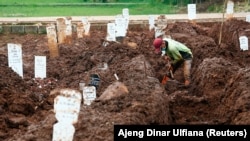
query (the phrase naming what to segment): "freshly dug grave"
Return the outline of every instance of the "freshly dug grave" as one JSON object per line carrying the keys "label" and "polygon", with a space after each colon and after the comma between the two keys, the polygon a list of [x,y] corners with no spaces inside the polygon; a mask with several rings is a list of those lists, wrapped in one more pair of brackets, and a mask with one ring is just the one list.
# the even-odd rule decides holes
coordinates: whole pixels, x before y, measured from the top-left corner
{"label": "freshly dug grave", "polygon": [[[183,86],[183,81],[182,67],[175,74],[176,81],[169,81],[165,86],[160,83],[162,78],[166,71],[164,59],[154,53],[152,44],[155,34],[147,29],[141,30],[129,30],[123,43],[109,42],[107,46],[102,45],[106,36],[106,31],[98,30],[91,30],[90,35],[83,38],[74,37],[71,44],[59,44],[60,57],[50,58],[48,46],[48,40],[46,34],[28,34],[24,35],[8,34],[0,34],[0,40],[0,126],[0,138],[4,141],[18,140],[23,141],[31,140],[42,141],[52,140],[53,126],[57,121],[53,109],[53,100],[60,90],[65,88],[79,90],[79,83],[84,81],[87,85],[91,74],[98,74],[100,78],[100,84],[96,92],[98,98],[89,106],[81,105],[78,122],[74,126],[76,130],[74,136],[74,141],[109,141],[113,140],[113,125],[118,124],[168,125],[175,124],[250,124],[250,101],[250,51],[241,51],[239,44],[239,37],[244,35],[250,38],[250,24],[240,20],[232,19],[224,22],[220,41],[220,32],[221,23],[170,23],[165,30],[167,34],[191,48],[194,56],[191,72],[191,84],[188,88]],[[24,74],[24,78],[19,77],[12,69],[8,67],[7,43],[17,43],[22,45]],[[47,56],[47,76],[44,80],[34,79],[34,59],[35,55]],[[117,85],[116,91],[111,92],[110,86]],[[108,69],[102,69],[103,63],[108,63]],[[136,46],[131,47],[128,43],[135,42]],[[115,79],[115,73],[119,79]]]}

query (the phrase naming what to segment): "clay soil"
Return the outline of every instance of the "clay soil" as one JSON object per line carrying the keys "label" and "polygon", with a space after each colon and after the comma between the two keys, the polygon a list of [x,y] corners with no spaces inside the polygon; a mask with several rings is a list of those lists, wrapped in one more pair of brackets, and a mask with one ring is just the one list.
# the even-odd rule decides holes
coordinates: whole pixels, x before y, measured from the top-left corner
{"label": "clay soil", "polygon": [[[149,125],[174,125],[179,124],[192,125],[196,124],[231,125],[250,124],[250,52],[240,50],[239,37],[244,35],[250,38],[250,24],[240,20],[232,19],[224,22],[220,41],[220,33],[221,23],[193,23],[189,22],[169,23],[165,30],[166,34],[190,47],[194,55],[191,72],[191,84],[188,88],[183,85],[182,67],[175,72],[175,80],[168,81],[166,85],[161,85],[161,80],[166,71],[166,63],[160,56],[155,54],[152,44],[154,37],[154,32],[138,27],[130,28],[125,39],[121,43],[111,42],[104,46],[104,40],[106,36],[106,29],[90,30],[90,35],[83,38],[77,38],[75,34],[71,44],[58,44],[60,57],[51,58],[48,46],[48,39],[46,34],[0,34],[0,136],[1,141],[45,141],[52,140],[53,126],[57,121],[53,109],[54,99],[61,89],[70,89],[79,91],[79,83],[84,81],[87,85],[91,74],[98,74],[100,78],[100,84],[96,92],[98,98],[89,106],[82,104],[78,120],[75,126],[74,141],[113,141],[113,125],[118,124],[130,125],[134,124]],[[7,43],[17,43],[22,45],[24,74],[23,79],[8,66]],[[34,77],[34,59],[35,55],[47,56],[47,78],[40,80]],[[103,63],[108,63],[108,69],[103,69]],[[128,42],[136,43],[136,47],[131,47]],[[109,87],[119,83],[115,89]],[[114,75],[118,76],[118,81]]]}

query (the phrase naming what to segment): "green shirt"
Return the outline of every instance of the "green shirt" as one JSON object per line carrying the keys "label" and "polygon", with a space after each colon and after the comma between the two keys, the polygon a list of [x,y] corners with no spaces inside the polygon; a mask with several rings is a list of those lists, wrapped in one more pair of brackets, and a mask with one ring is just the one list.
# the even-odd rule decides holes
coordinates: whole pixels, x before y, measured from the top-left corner
{"label": "green shirt", "polygon": [[178,62],[178,61],[192,59],[193,56],[191,50],[185,45],[179,42],[169,38],[163,38],[163,41],[167,41],[168,43],[168,47],[162,49],[165,50],[166,54],[172,59],[174,64]]}

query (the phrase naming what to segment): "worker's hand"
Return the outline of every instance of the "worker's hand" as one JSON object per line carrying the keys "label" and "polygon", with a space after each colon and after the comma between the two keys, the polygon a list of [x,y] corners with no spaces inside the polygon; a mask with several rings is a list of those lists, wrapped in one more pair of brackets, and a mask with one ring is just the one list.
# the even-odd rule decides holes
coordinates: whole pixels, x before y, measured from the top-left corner
{"label": "worker's hand", "polygon": [[163,58],[165,61],[170,61],[170,58],[168,56],[164,55]]}
{"label": "worker's hand", "polygon": [[174,67],[175,66],[171,63],[168,68],[169,71],[173,71]]}

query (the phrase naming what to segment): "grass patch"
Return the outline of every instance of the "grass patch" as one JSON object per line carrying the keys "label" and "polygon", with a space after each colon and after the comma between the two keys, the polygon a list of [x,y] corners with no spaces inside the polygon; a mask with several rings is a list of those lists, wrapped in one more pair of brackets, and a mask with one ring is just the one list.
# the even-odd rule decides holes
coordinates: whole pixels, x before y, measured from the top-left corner
{"label": "grass patch", "polygon": [[129,10],[129,14],[131,15],[135,15],[156,14],[164,14],[171,13],[170,7],[166,5],[156,6],[145,5],[147,4],[143,5],[130,5],[102,6],[50,6],[39,6],[35,5],[25,6],[2,6],[0,9],[0,16],[3,17],[32,17],[53,16],[110,16],[114,15],[121,14],[123,8],[128,8]]}

